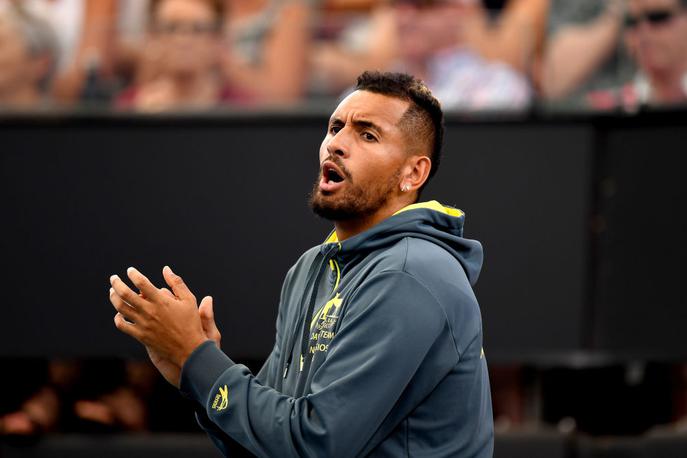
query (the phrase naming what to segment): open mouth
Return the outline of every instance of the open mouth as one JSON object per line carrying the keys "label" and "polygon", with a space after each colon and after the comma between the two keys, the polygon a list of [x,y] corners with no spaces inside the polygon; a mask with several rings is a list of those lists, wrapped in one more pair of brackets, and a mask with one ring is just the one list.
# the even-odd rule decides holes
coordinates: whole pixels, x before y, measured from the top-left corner
{"label": "open mouth", "polygon": [[328,181],[331,181],[337,183],[341,182],[345,179],[339,175],[337,171],[330,169],[327,174]]}
{"label": "open mouth", "polygon": [[333,163],[328,161],[323,164],[323,178],[326,183],[330,182],[337,183],[343,182],[345,178],[343,172]]}
{"label": "open mouth", "polygon": [[341,186],[346,179],[345,175],[341,169],[336,164],[331,161],[325,161],[322,165],[322,175],[320,183],[320,189],[325,192],[329,192],[334,191]]}

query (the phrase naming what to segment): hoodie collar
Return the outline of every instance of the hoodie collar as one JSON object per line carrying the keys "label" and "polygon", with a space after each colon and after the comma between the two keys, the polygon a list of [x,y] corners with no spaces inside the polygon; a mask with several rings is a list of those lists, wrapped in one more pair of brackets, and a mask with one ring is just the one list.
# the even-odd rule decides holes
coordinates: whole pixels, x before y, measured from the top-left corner
{"label": "hoodie collar", "polygon": [[406,237],[411,237],[427,240],[445,249],[462,264],[471,283],[474,284],[480,273],[483,257],[481,244],[476,241],[463,238],[463,226],[465,215],[461,210],[443,205],[436,201],[430,201],[410,205],[400,210],[390,217],[365,231],[343,241],[339,241],[335,231],[331,232],[319,250],[326,256],[335,256],[341,267],[341,275],[365,258],[369,252],[389,246]]}
{"label": "hoodie collar", "polygon": [[[464,217],[464,213],[459,209],[443,205],[434,199],[430,201],[422,202],[411,204],[399,210],[392,215],[392,217],[407,211],[421,209],[427,209],[458,218]],[[335,229],[331,232],[324,242],[324,244],[336,243],[341,246]],[[351,238],[358,237],[356,236]]]}

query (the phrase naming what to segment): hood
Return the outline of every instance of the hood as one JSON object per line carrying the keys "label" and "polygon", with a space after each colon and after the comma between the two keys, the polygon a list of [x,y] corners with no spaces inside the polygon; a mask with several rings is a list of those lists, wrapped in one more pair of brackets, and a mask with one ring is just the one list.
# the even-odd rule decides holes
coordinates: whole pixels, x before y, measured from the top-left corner
{"label": "hood", "polygon": [[477,241],[463,238],[463,227],[465,215],[461,210],[443,205],[436,201],[430,201],[409,205],[375,226],[349,239],[339,242],[335,231],[331,232],[321,249],[328,251],[333,244],[338,244],[338,251],[337,255],[343,262],[345,271],[347,264],[355,264],[357,259],[364,257],[368,252],[389,246],[406,237],[420,238],[431,242],[443,248],[459,261],[463,267],[471,284],[475,284],[479,276],[483,260],[483,252],[481,244]]}

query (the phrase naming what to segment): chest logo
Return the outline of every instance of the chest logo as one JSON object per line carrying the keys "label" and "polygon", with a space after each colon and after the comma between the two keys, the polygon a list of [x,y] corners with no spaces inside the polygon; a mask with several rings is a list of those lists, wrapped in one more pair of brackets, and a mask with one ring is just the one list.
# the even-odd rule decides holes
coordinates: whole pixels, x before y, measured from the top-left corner
{"label": "chest logo", "polygon": [[339,311],[344,300],[340,297],[340,293],[337,292],[334,298],[327,302],[313,318],[310,325],[311,330],[320,320],[323,323],[331,322],[333,326],[339,316]]}

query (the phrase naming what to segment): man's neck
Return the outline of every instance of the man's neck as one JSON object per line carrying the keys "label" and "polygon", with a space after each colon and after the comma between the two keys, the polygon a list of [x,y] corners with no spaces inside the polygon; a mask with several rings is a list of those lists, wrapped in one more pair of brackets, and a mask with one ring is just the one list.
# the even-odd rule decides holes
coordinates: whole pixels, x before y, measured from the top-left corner
{"label": "man's neck", "polygon": [[414,199],[409,198],[395,201],[393,204],[386,205],[371,215],[362,218],[340,221],[335,221],[335,230],[339,241],[346,240],[367,230],[387,219],[403,208],[413,203]]}

